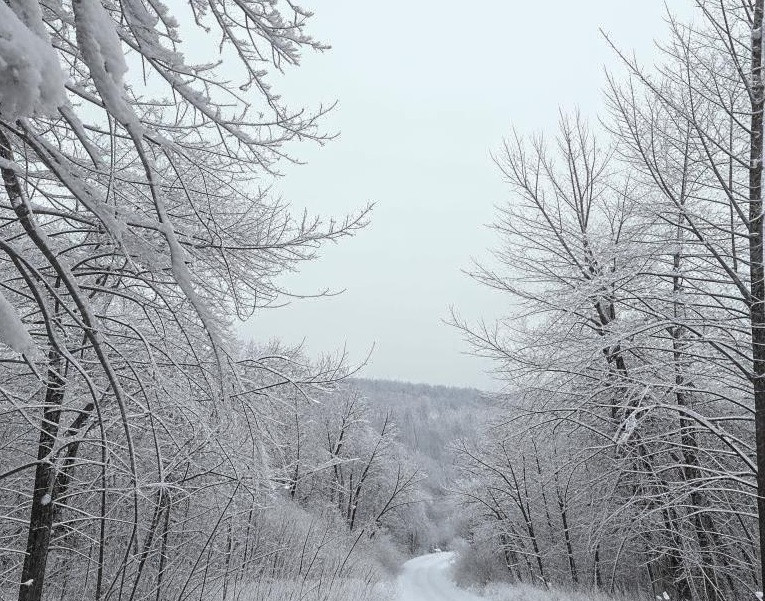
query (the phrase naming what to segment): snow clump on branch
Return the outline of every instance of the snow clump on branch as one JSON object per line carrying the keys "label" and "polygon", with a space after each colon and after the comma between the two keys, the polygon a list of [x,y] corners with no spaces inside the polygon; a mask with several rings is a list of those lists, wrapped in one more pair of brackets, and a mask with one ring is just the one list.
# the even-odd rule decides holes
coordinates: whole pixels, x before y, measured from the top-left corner
{"label": "snow clump on branch", "polygon": [[4,2],[0,2],[0,115],[7,119],[53,113],[65,102],[64,85],[64,78],[56,55],[44,29],[39,5],[36,1],[14,0],[10,6]]}

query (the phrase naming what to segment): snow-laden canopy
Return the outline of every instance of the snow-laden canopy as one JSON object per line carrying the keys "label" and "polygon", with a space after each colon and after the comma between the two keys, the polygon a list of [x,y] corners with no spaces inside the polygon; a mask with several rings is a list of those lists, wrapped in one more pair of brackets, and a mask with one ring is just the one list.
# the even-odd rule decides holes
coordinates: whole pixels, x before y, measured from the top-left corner
{"label": "snow-laden canopy", "polygon": [[[321,243],[350,235],[364,223],[366,211],[338,221],[291,215],[285,202],[269,193],[269,183],[293,141],[325,139],[316,122],[326,110],[290,109],[269,86],[269,77],[298,62],[301,52],[325,48],[305,31],[310,14],[287,0],[200,0],[169,6],[158,0],[12,0],[0,3],[0,257],[0,382],[0,411],[6,424],[0,432],[0,482],[29,490],[23,476],[34,471],[34,494],[18,502],[0,494],[0,589],[21,577],[20,599],[40,599],[51,541],[63,527],[65,505],[82,514],[68,532],[100,541],[101,552],[95,598],[115,586],[115,574],[130,572],[137,588],[146,559],[129,559],[144,529],[156,529],[157,523],[144,523],[144,503],[169,519],[173,503],[180,499],[196,512],[206,508],[225,513],[236,494],[253,499],[270,478],[262,400],[297,381],[332,381],[335,366],[313,379],[298,354],[252,347],[244,358],[229,330],[231,320],[275,303],[283,295],[276,277],[314,256]],[[159,579],[177,576],[182,594],[197,567],[192,563],[160,573]],[[214,519],[200,526],[200,545],[218,527]],[[26,555],[16,524],[29,522]],[[38,463],[17,463],[37,455]]]}

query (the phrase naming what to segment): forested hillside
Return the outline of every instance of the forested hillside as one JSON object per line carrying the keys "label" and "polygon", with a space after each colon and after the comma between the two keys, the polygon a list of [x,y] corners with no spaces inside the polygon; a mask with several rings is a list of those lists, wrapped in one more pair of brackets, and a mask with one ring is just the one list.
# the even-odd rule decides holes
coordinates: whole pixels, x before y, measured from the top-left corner
{"label": "forested hillside", "polygon": [[[448,468],[451,446],[454,441],[464,438],[475,438],[485,412],[491,403],[487,394],[475,389],[428,385],[385,380],[352,379],[348,382],[366,397],[377,422],[388,413],[392,414],[398,424],[398,438],[409,451],[420,456],[422,460],[431,462],[435,470]],[[444,482],[436,480],[440,485]]]}
{"label": "forested hillside", "polygon": [[482,435],[483,427],[490,413],[491,402],[486,394],[474,389],[429,385],[383,380],[353,379],[350,384],[365,396],[375,423],[381,423],[390,415],[398,425],[397,437],[406,454],[422,475],[418,504],[412,507],[400,530],[394,533],[399,544],[412,554],[423,553],[435,548],[451,547],[456,537],[460,536],[464,523],[455,504],[457,500],[452,494],[456,476],[454,448],[457,440],[473,440]]}

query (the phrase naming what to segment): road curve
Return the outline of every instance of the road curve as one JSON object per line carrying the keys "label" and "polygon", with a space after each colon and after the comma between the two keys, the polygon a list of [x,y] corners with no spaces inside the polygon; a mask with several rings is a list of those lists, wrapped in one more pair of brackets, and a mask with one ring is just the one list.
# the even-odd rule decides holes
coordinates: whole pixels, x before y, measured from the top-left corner
{"label": "road curve", "polygon": [[456,587],[451,578],[450,571],[454,555],[450,552],[440,552],[417,557],[404,564],[403,572],[399,578],[399,595],[396,601],[485,601],[480,598]]}

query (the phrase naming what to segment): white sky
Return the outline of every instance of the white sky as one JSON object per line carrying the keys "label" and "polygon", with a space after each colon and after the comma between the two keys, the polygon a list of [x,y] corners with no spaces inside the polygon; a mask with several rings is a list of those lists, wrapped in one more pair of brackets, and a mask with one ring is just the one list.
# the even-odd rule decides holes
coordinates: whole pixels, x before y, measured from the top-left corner
{"label": "white sky", "polygon": [[[451,0],[317,1],[302,3],[316,12],[312,32],[333,46],[330,52],[311,56],[277,88],[293,105],[340,101],[336,110],[326,121],[327,129],[341,132],[341,137],[321,149],[303,144],[296,153],[307,165],[286,168],[276,188],[300,210],[339,216],[372,200],[376,203],[371,226],[355,238],[324,250],[322,258],[283,280],[294,292],[313,293],[327,287],[346,291],[337,297],[294,301],[287,307],[263,312],[242,327],[243,335],[261,340],[275,337],[292,344],[303,342],[312,354],[346,347],[352,362],[363,360],[374,343],[374,353],[360,375],[441,384],[492,388],[489,362],[469,356],[458,331],[442,323],[453,304],[465,317],[490,319],[501,314],[508,300],[481,288],[460,271],[469,267],[471,257],[484,258],[496,241],[484,225],[491,221],[495,206],[506,198],[504,187],[490,157],[512,125],[524,132],[554,131],[559,109],[580,108],[585,115],[595,116],[602,108],[603,66],[618,68],[618,61],[598,31],[602,28],[622,47],[649,63],[655,55],[653,41],[665,37],[664,4],[661,0],[485,0],[458,3]],[[668,0],[671,11],[689,15],[687,0]]]}

